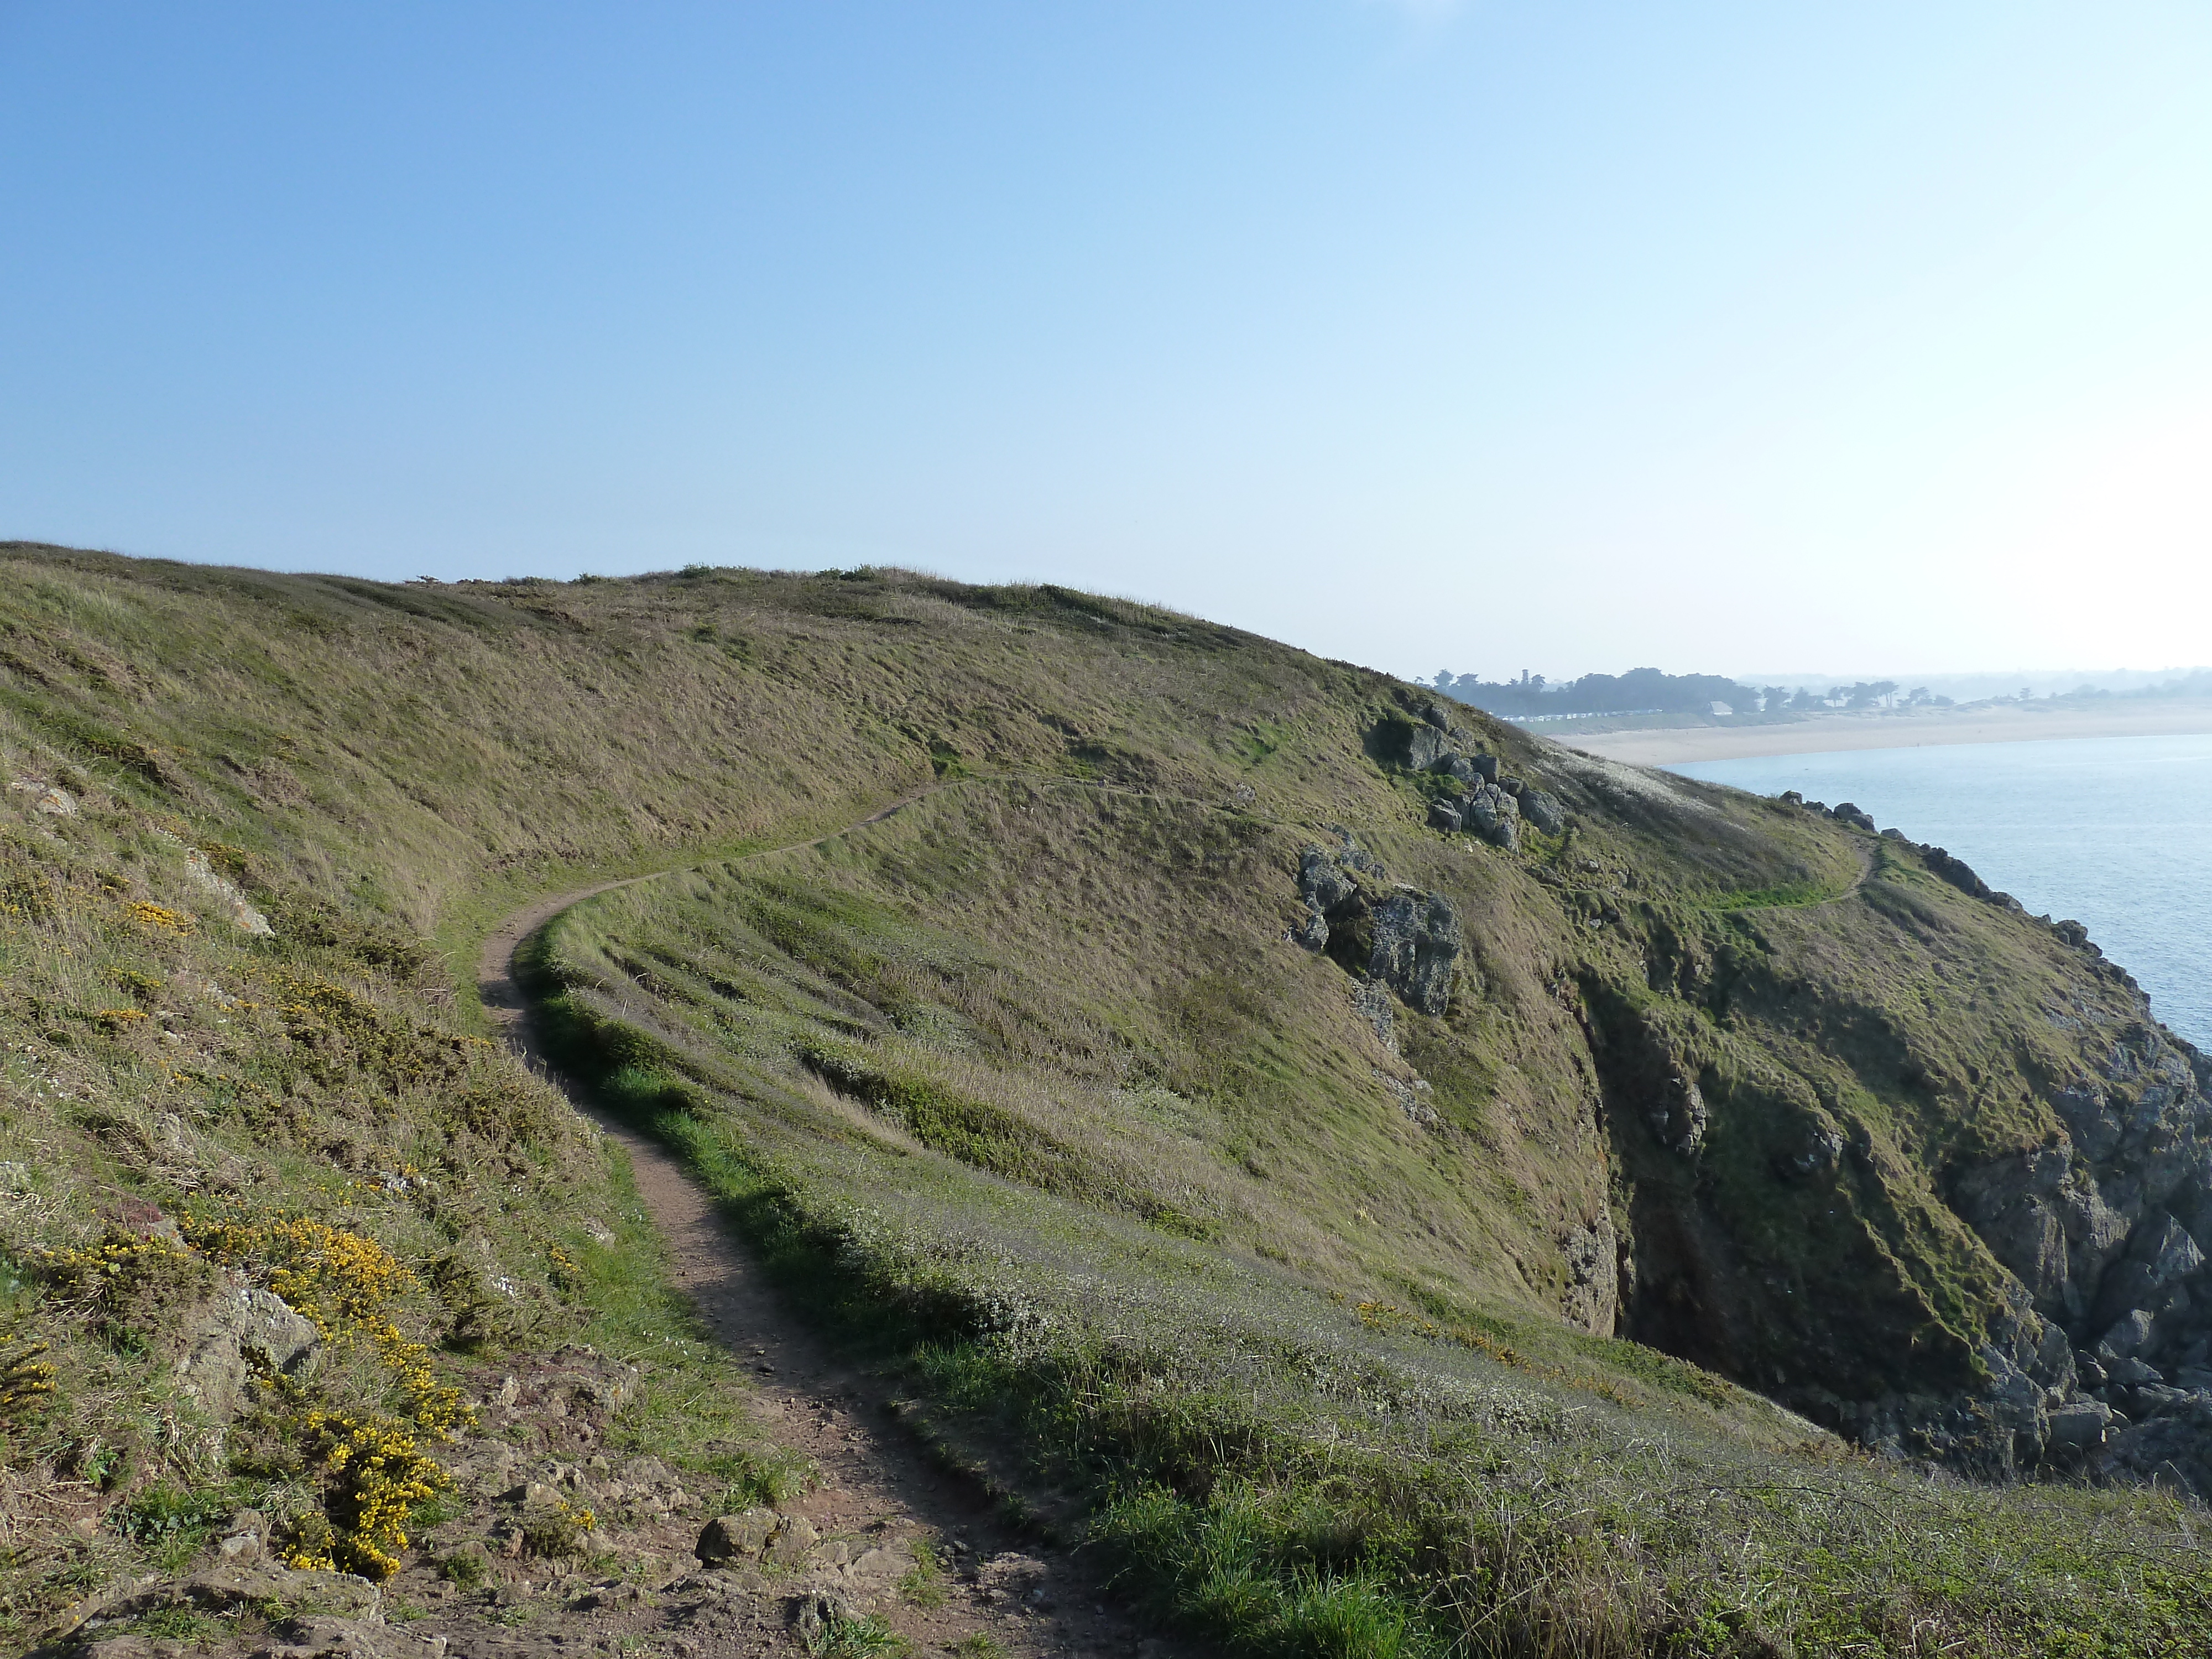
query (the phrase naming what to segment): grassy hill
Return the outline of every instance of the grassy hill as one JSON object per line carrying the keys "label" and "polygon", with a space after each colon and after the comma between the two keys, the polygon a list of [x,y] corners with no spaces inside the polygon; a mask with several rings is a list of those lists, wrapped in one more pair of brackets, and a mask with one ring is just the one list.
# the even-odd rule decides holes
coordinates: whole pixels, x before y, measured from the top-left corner
{"label": "grassy hill", "polygon": [[[549,1028],[570,1071],[690,1158],[806,1305],[900,1380],[930,1429],[1116,1560],[1165,1618],[1253,1653],[2191,1652],[2212,1632],[2190,1510],[2172,1489],[2084,1483],[2049,1428],[2094,1330],[2009,1248],[1987,1174],[2082,1137],[2069,1088],[2140,1054],[2109,1109],[2196,1097],[2125,975],[1917,847],[1821,815],[1589,759],[1460,709],[1461,737],[1564,813],[1508,848],[1427,827],[1448,777],[1410,765],[1431,706],[1419,689],[1185,617],[1050,588],[976,588],[890,570],[796,575],[705,569],[616,581],[391,586],[179,566],[0,546],[0,1249],[7,1257],[3,1614],[26,1642],[133,1574],[184,1571],[232,1507],[258,1505],[299,1556],[377,1576],[438,1538],[439,1469],[467,1456],[483,1377],[576,1343],[652,1360],[609,1433],[735,1492],[775,1486],[783,1466],[670,1295],[618,1155],[482,1032],[471,1000],[476,945],[498,917],[538,894],[664,871],[566,912],[530,953]],[[327,1358],[213,1399],[194,1346],[251,1288],[310,1316]],[[1370,933],[1413,899],[1450,917],[1460,949],[1434,1012],[1367,973]],[[1297,944],[1315,855],[1359,891],[1325,951]],[[398,1445],[371,1481],[355,1448]]]}

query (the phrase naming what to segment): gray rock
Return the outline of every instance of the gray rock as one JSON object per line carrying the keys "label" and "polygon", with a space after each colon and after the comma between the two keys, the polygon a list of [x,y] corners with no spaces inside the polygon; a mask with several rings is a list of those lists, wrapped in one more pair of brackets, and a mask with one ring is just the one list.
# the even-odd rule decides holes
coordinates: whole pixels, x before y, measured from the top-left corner
{"label": "gray rock", "polygon": [[234,1275],[226,1279],[191,1329],[176,1370],[182,1389],[216,1420],[228,1422],[242,1408],[252,1366],[258,1362],[289,1376],[310,1372],[319,1356],[321,1339],[314,1325],[275,1295]]}
{"label": "gray rock", "polygon": [[681,1481],[656,1457],[641,1455],[626,1460],[616,1472],[623,1481],[633,1486],[663,1488],[678,1486]]}
{"label": "gray rock", "polygon": [[1838,1166],[1846,1142],[1843,1132],[1832,1122],[1823,1118],[1809,1126],[1801,1150],[1787,1158],[1785,1172],[1809,1178],[1832,1171]]}
{"label": "gray rock", "polygon": [[1462,828],[1462,818],[1458,811],[1451,805],[1441,801],[1431,802],[1428,811],[1427,819],[1428,826],[1449,833],[1455,833]]}
{"label": "gray rock", "polygon": [[2113,1359],[2105,1367],[2114,1386],[2134,1389],[2162,1383],[2163,1379],[2156,1369],[2140,1358],[2130,1357]]}
{"label": "gray rock", "polygon": [[769,1546],[779,1529],[780,1518],[775,1510],[757,1508],[738,1514],[719,1516],[708,1522],[700,1533],[694,1553],[702,1563],[710,1565],[759,1556]]}
{"label": "gray rock", "polygon": [[1428,1086],[1424,1083],[1418,1085],[1376,1069],[1376,1073],[1378,1080],[1396,1103],[1407,1119],[1425,1127],[1436,1126],[1440,1121],[1439,1114],[1422,1098],[1422,1092]]}
{"label": "gray rock", "polygon": [[1358,895],[1358,884],[1336,858],[1322,848],[1310,846],[1302,851],[1299,878],[1300,892],[1312,908],[1324,914],[1336,908]]}
{"label": "gray rock", "polygon": [[1520,813],[1535,828],[1546,835],[1558,835],[1565,826],[1565,808],[1557,798],[1540,789],[1524,788],[1518,799]]}
{"label": "gray rock", "polygon": [[2103,1402],[2093,1400],[2080,1400],[2053,1407],[2047,1414],[2046,1445],[2063,1452],[2078,1455],[2102,1449],[2112,1417],[2112,1409]]}
{"label": "gray rock", "polygon": [[2154,1420],[2126,1424],[2116,1412],[2105,1450],[2090,1466],[2106,1478],[2140,1480],[2157,1478],[2163,1486],[2178,1480],[2200,1498],[2212,1492],[2212,1407],[2195,1396],[2185,1395]]}
{"label": "gray rock", "polygon": [[1660,1144],[1684,1156],[1694,1155],[1699,1149],[1708,1125],[1709,1110],[1696,1082],[1678,1070],[1672,1070],[1664,1079],[1658,1095],[1647,1108],[1647,1119]]}
{"label": "gray rock", "polygon": [[1474,761],[1464,755],[1455,753],[1450,756],[1437,769],[1445,772],[1462,783],[1474,783],[1482,781],[1480,773]]}
{"label": "gray rock", "polygon": [[1941,847],[1927,846],[1922,848],[1922,856],[1929,872],[1972,896],[1984,898],[1990,897],[1991,890],[1972,868]]}
{"label": "gray rock", "polygon": [[2136,1421],[2147,1421],[2155,1417],[2165,1415],[2190,1401],[2192,1396],[2186,1391],[2158,1382],[2142,1382],[2135,1386],[2130,1394],[2130,1403],[2134,1407],[2133,1415]]}
{"label": "gray rock", "polygon": [[1412,726],[1407,750],[1407,764],[1414,770],[1428,770],[1450,751],[1449,741],[1443,730],[1425,724]]}
{"label": "gray rock", "polygon": [[1450,730],[1447,715],[1439,707],[1431,704],[1423,710],[1422,718],[1426,724],[1437,730],[1449,735]]}
{"label": "gray rock", "polygon": [[1611,1335],[1618,1310],[1620,1274],[1618,1239],[1609,1213],[1601,1207],[1589,1222],[1568,1230],[1560,1239],[1561,1255],[1569,1282],[1561,1300],[1562,1314],[1571,1322],[1595,1334]]}
{"label": "gray rock", "polygon": [[851,1576],[857,1581],[890,1581],[900,1577],[911,1568],[912,1556],[899,1550],[880,1547],[866,1549],[850,1563]]}
{"label": "gray rock", "polygon": [[1486,785],[1461,799],[1463,828],[1509,851],[1517,847],[1519,805],[1496,785]]}
{"label": "gray rock", "polygon": [[1486,783],[1495,784],[1498,779],[1499,768],[1497,757],[1487,754],[1475,754],[1468,757],[1477,776]]}
{"label": "gray rock", "polygon": [[2116,1321],[2135,1313],[2157,1316],[2166,1325],[2179,1327],[2190,1307],[2189,1293],[2183,1281],[2203,1267],[2205,1256],[2185,1230],[2169,1215],[2161,1213],[2148,1218],[2137,1230],[2127,1258],[2105,1274],[2096,1302],[2092,1325]]}
{"label": "gray rock", "polygon": [[1985,1346],[1981,1355],[1991,1375],[1991,1382],[1981,1399],[1983,1415],[1990,1430],[2011,1436],[2010,1444],[1995,1448],[2008,1455],[2007,1462],[2031,1467],[2041,1457],[2049,1432],[2045,1390],[1997,1347]]}
{"label": "gray rock", "polygon": [[2127,1222],[2106,1204],[2089,1174],[2063,1146],[2014,1154],[1968,1170],[1959,1180],[1952,1200],[1956,1210],[2027,1290],[2035,1310],[2047,1318],[2078,1321],[2086,1317],[2108,1266],[2120,1255],[2127,1236]]}
{"label": "gray rock", "polygon": [[808,1518],[800,1515],[787,1514],[780,1516],[777,1526],[765,1553],[768,1559],[782,1565],[795,1565],[804,1561],[819,1541],[819,1533]]}
{"label": "gray rock", "polygon": [[1396,1053],[1394,1006],[1390,992],[1381,981],[1369,979],[1358,981],[1353,989],[1352,1000],[1354,1009],[1374,1030],[1378,1039],[1387,1049]]}
{"label": "gray rock", "polygon": [[2155,1235],[2142,1249],[2154,1285],[2163,1287],[2197,1273],[2205,1264],[2205,1255],[2180,1223],[2168,1214],[2155,1231]]}
{"label": "gray rock", "polygon": [[1389,985],[1407,1005],[1430,1015],[1441,1015],[1448,1006],[1454,974],[1463,947],[1459,921],[1450,901],[1442,896],[1403,887],[1372,908],[1374,946],[1369,966],[1370,976]]}
{"label": "gray rock", "polygon": [[2105,1363],[2107,1371],[2121,1381],[2130,1380],[2124,1368],[2136,1353],[2151,1346],[2154,1329],[2154,1317],[2142,1309],[2131,1310],[2108,1329],[2096,1346],[2095,1353]]}
{"label": "gray rock", "polygon": [[1829,815],[1837,821],[1843,822],[1872,834],[1877,827],[1872,817],[1851,803],[1846,802],[1837,805]]}
{"label": "gray rock", "polygon": [[329,1616],[372,1626],[381,1623],[381,1593],[373,1583],[356,1576],[331,1571],[294,1569],[265,1561],[242,1566],[224,1565],[173,1588],[161,1588],[149,1592],[144,1606],[187,1604],[208,1612],[258,1611],[270,1605],[313,1607]]}

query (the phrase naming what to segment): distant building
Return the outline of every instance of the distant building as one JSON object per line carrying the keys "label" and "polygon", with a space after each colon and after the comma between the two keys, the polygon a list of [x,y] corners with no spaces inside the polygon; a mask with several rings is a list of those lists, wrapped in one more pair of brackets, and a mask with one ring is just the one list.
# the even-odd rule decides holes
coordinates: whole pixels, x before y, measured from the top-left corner
{"label": "distant building", "polygon": [[1710,703],[1709,709],[1711,715],[1725,717],[1733,715],[1732,706],[1725,702],[1715,701]]}

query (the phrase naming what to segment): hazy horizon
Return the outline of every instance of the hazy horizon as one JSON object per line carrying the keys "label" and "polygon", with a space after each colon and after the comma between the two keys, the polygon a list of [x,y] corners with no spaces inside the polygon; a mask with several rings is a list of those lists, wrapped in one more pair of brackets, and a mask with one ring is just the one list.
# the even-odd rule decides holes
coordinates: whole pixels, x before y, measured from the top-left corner
{"label": "hazy horizon", "polygon": [[0,534],[161,556],[386,577],[612,574],[690,563],[919,566],[969,580],[1046,580],[1162,601],[1350,660],[1479,672],[1718,672],[1754,640],[1872,678],[2087,659],[2147,668],[2192,655],[2212,586],[2211,15],[2170,3],[2094,14],[2050,5],[1803,11],[1297,0],[1292,4],[605,8],[76,7],[35,0],[0,11],[0,211],[13,256],[0,270]]}
{"label": "hazy horizon", "polygon": [[[1530,668],[1551,684],[1569,684],[1586,673],[1619,675],[1638,667],[1656,667],[1669,674],[1711,673],[1755,689],[1780,684],[1790,690],[1826,688],[1891,679],[1906,689],[1925,688],[1939,695],[2011,696],[2025,687],[2038,697],[2082,689],[2118,691],[2133,690],[2211,671],[2206,665],[2175,665],[2154,669],[2012,668],[1987,671],[1838,671],[1736,672],[1698,665],[1639,662],[1634,664],[1585,669],[1571,673],[1546,673],[1541,668]],[[1485,681],[1518,677],[1519,670],[1496,672],[1480,671]],[[1403,676],[1433,684],[1436,672]]]}

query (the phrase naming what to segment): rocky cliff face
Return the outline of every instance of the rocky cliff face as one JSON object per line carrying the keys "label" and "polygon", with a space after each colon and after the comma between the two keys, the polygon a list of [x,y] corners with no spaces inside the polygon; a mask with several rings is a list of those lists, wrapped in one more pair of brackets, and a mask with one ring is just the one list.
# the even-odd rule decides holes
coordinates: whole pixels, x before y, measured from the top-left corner
{"label": "rocky cliff face", "polygon": [[2212,1493],[2212,1280],[2205,1247],[2212,1239],[2212,1062],[2155,1024],[2145,1000],[2130,988],[2132,1008],[2117,1014],[2087,1005],[2045,1015],[2057,1027],[2083,1036],[2084,1070],[2054,1082],[2046,1097],[2063,1127],[2046,1145],[1974,1164],[1960,1172],[1953,1198],[1960,1213],[2016,1279],[2028,1308],[2073,1346],[2063,1370],[2095,1406],[2100,1436],[2082,1423],[2080,1407],[2040,1450],[2074,1455],[2101,1450],[2105,1468],[2147,1471],[2171,1461],[2200,1492]]}
{"label": "rocky cliff face", "polygon": [[[1562,1242],[1576,1283],[1608,1273],[1618,1329],[1734,1376],[1885,1451],[1996,1471],[2052,1467],[2179,1479],[2212,1497],[2212,1063],[2158,1024],[2139,988],[2071,922],[2033,917],[1947,851],[1878,828],[1864,811],[1784,798],[1771,809],[1846,847],[1862,872],[1821,891],[1776,890],[1711,908],[1674,902],[1648,885],[1622,828],[1680,842],[1726,831],[1700,817],[1695,792],[1540,744],[1510,774],[1465,732],[1420,718],[1379,743],[1419,784],[1433,831],[1477,836],[1542,883],[1583,944],[1570,960],[1613,1154],[1617,1237]],[[1315,915],[1361,926],[1344,860],[1315,849],[1304,884]],[[1370,899],[1360,963],[1400,988],[1417,983],[1419,951],[1376,949]],[[1410,938],[1418,901],[1406,895],[1391,908],[1393,940]],[[1559,841],[1523,847],[1524,825]]]}
{"label": "rocky cliff face", "polygon": [[1308,949],[1325,951],[1363,981],[1386,987],[1408,1006],[1434,1017],[1446,1012],[1463,943],[1458,915],[1449,898],[1402,884],[1389,884],[1386,872],[1347,831],[1339,829],[1336,847],[1308,846],[1301,855],[1299,891],[1308,908],[1307,918],[1289,937]]}

